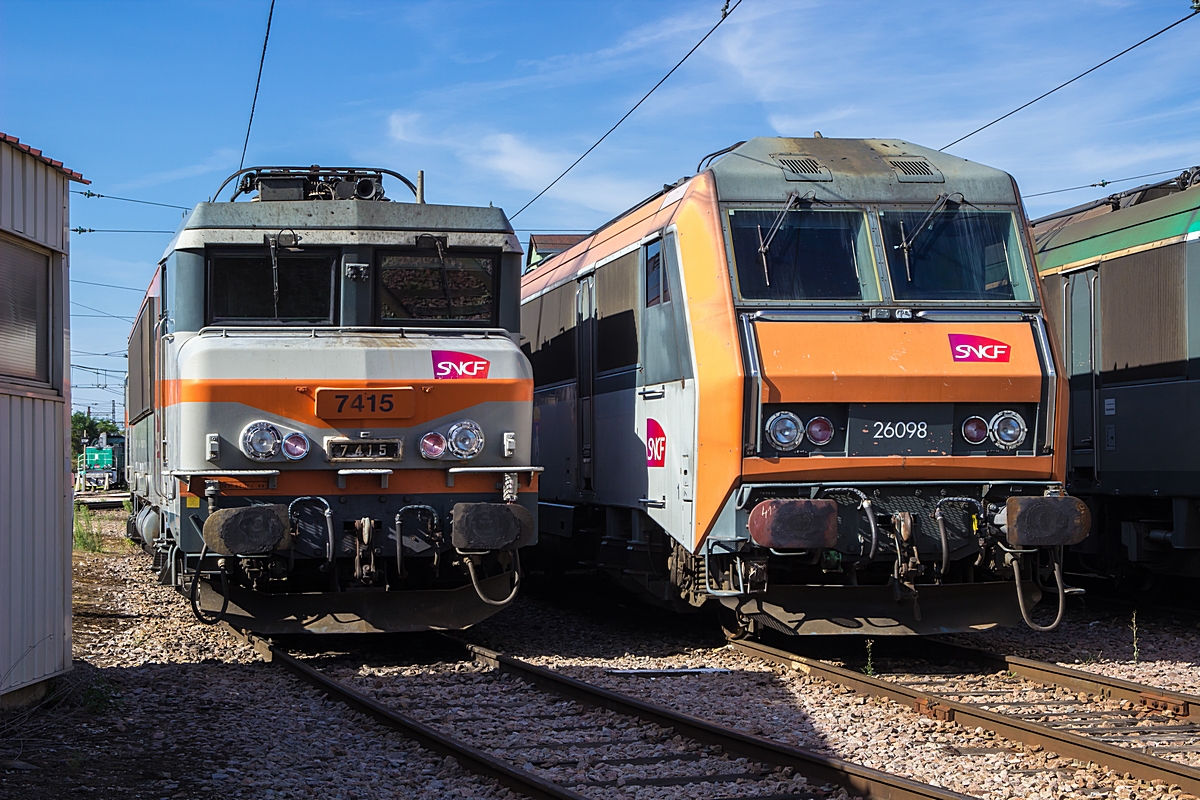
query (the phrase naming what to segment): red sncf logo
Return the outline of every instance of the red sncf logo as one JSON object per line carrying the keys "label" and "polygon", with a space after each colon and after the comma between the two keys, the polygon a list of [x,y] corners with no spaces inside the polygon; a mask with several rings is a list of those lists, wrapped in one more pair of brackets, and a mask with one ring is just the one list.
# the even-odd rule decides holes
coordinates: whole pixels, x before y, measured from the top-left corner
{"label": "red sncf logo", "polygon": [[986,337],[969,334],[948,334],[953,360],[957,362],[1008,362],[1010,358],[1011,346],[1006,343]]}
{"label": "red sncf logo", "polygon": [[470,354],[453,351],[433,350],[432,355],[434,379],[487,379],[490,367],[490,362],[484,358]]}
{"label": "red sncf logo", "polygon": [[647,435],[646,446],[648,467],[663,467],[665,462],[666,436],[659,422],[651,418],[647,418]]}

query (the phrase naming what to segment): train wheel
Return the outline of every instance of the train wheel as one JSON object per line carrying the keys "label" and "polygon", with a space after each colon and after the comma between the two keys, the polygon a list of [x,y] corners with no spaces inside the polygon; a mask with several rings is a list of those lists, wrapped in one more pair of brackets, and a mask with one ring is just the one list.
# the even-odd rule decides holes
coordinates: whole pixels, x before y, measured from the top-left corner
{"label": "train wheel", "polygon": [[739,611],[720,604],[717,613],[719,623],[727,640],[735,641],[749,638],[753,633],[751,620]]}

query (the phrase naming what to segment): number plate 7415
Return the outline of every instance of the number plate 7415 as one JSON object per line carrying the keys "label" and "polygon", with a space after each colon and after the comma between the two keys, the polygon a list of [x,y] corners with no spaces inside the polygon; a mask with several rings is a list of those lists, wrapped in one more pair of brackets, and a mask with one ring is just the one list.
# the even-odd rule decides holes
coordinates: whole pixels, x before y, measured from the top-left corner
{"label": "number plate 7415", "polygon": [[319,388],[316,392],[316,415],[323,419],[407,418],[415,414],[415,393],[413,387],[385,387],[366,389]]}

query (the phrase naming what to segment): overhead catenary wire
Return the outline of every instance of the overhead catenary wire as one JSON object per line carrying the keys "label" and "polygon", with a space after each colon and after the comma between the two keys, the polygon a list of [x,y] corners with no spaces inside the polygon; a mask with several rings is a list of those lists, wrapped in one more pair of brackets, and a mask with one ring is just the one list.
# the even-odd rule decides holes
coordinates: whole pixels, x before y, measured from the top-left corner
{"label": "overhead catenary wire", "polygon": [[75,283],[106,288],[118,289],[143,293],[147,290],[138,288],[106,283],[89,281],[78,279],[71,279],[70,282]]}
{"label": "overhead catenary wire", "polygon": [[249,118],[241,158],[239,164],[239,171],[243,168],[253,121],[263,71],[273,15],[275,0],[271,0],[262,49]]}
{"label": "overhead catenary wire", "polygon": [[568,167],[535,196],[509,218],[514,219],[552,188],[576,166],[594,150],[628,118],[658,88],[706,41],[741,4],[743,0],[738,0],[731,7],[727,0],[722,9],[722,14],[720,19],[644,96],[592,145]]}
{"label": "overhead catenary wire", "polygon": [[1174,170],[1168,170],[1124,178],[1111,180],[1103,180],[1094,183],[1054,190],[1022,195],[1026,198],[1042,196],[1072,191],[1089,188],[1102,187],[1118,183],[1136,180],[1170,174],[1179,174],[1184,169],[1178,169]]}
{"label": "overhead catenary wire", "polygon": [[[95,308],[76,301],[72,300],[71,305],[80,307],[96,313],[103,316],[132,322],[134,317],[123,316],[112,314],[101,309]],[[88,315],[73,315],[71,316],[90,316]]]}
{"label": "overhead catenary wire", "polygon": [[80,227],[70,229],[72,233],[82,234],[99,232],[108,233],[138,233],[161,234],[172,234],[176,232],[172,230],[125,229],[96,229]]}
{"label": "overhead catenary wire", "polygon": [[1065,82],[976,129],[940,148],[939,151],[943,151],[992,126],[1026,108],[1108,64],[1129,52],[1183,23],[1200,13],[1200,3],[1193,2],[1193,9],[1191,13],[1173,23],[1143,39],[1096,65]]}
{"label": "overhead catenary wire", "polygon": [[143,200],[106,195],[94,192],[90,190],[71,190],[71,192],[88,198],[97,198],[110,199],[133,203],[157,206],[175,209],[190,210],[190,207],[176,205]]}

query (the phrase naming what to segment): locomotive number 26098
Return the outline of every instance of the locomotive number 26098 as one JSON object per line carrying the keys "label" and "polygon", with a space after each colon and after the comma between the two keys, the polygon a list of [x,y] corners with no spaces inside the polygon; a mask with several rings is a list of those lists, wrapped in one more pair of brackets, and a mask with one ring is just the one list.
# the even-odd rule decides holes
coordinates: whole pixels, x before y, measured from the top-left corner
{"label": "locomotive number 26098", "polygon": [[923,421],[893,422],[874,421],[872,424],[874,428],[873,433],[873,439],[895,439],[914,438],[923,439],[928,436],[928,423]]}

